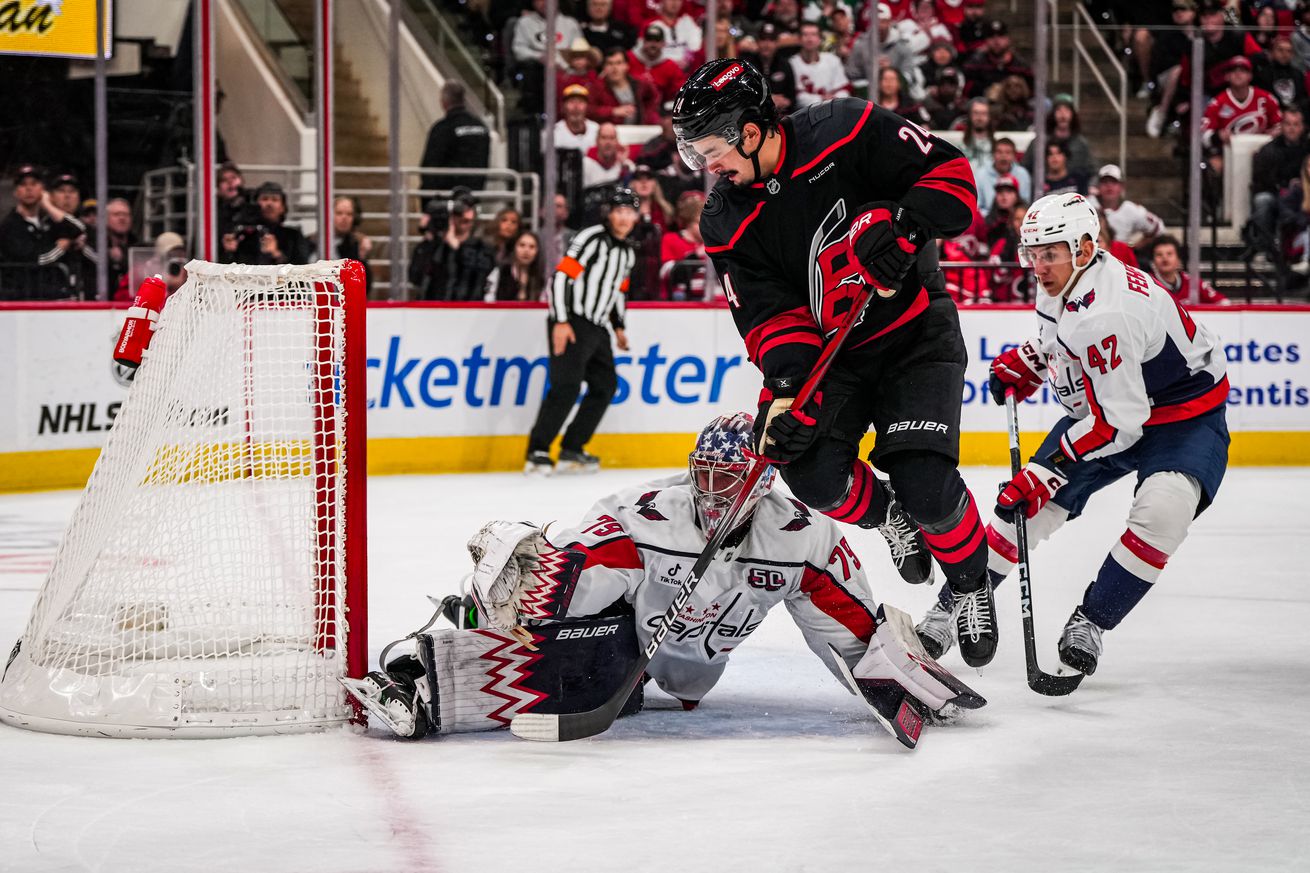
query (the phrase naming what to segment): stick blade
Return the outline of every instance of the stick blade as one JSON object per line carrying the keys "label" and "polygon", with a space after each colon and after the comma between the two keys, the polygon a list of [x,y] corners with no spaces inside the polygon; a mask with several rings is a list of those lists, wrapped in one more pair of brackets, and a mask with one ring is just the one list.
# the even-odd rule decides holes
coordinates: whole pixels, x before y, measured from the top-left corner
{"label": "stick blade", "polygon": [[1085,675],[1080,673],[1069,675],[1057,675],[1047,674],[1039,670],[1029,673],[1028,682],[1030,689],[1042,695],[1055,697],[1068,695],[1078,688]]}
{"label": "stick blade", "polygon": [[560,729],[560,715],[525,713],[516,716],[511,720],[510,729],[515,736],[522,739],[539,742],[561,742]]}

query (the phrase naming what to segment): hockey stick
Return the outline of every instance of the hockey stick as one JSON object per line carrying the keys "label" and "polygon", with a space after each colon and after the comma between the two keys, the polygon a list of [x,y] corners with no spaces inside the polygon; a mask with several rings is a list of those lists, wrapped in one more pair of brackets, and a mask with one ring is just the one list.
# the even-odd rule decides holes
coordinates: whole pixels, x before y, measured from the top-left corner
{"label": "hockey stick", "polygon": [[[598,708],[585,712],[554,714],[524,713],[513,717],[510,726],[511,732],[520,738],[545,742],[568,741],[597,735],[609,729],[642,676],[677,617],[711,564],[727,536],[736,528],[738,519],[752,491],[770,465],[767,461],[757,457],[751,459],[744,484],[680,587],[636,662],[613,695]],[[845,321],[824,348],[813,369],[793,401],[793,408],[802,409],[812,396],[848,336],[858,322],[873,293],[873,286],[861,285],[862,290],[853,299]]]}
{"label": "hockey stick", "polygon": [[[1017,566],[1019,577],[1021,610],[1028,684],[1033,691],[1048,696],[1064,696],[1074,691],[1085,677],[1082,673],[1066,676],[1044,673],[1038,665],[1032,604],[1030,571],[1025,512],[1023,506],[1015,506],[1014,522],[1019,560]],[[1013,388],[1006,388],[1006,407],[1008,423],[1010,456],[1012,476],[1017,476],[1022,468],[1015,392]]]}

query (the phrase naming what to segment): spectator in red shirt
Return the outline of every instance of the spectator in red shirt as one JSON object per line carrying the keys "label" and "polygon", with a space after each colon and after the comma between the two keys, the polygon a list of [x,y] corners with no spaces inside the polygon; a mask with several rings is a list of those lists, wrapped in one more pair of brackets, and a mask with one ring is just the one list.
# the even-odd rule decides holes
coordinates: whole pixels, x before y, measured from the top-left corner
{"label": "spectator in red shirt", "polygon": [[[665,299],[680,300],[703,298],[705,281],[704,264],[704,243],[699,230],[700,217],[705,201],[705,195],[699,191],[686,191],[679,197],[676,209],[676,218],[680,229],[666,231],[662,237],[660,279]],[[700,263],[687,263],[694,260]]]}
{"label": "spectator in red shirt", "polygon": [[1252,134],[1277,133],[1281,115],[1277,98],[1268,92],[1252,86],[1252,63],[1245,57],[1239,56],[1229,60],[1227,72],[1228,88],[1216,97],[1206,108],[1201,124],[1203,141],[1208,145],[1216,141],[1227,146],[1233,134]]}
{"label": "spectator in red shirt", "polygon": [[[1159,284],[1180,302],[1186,303],[1191,302],[1191,291],[1190,278],[1182,269],[1181,246],[1177,239],[1167,234],[1158,238],[1152,247],[1151,273]],[[1231,301],[1224,295],[1216,291],[1209,283],[1202,281],[1199,302],[1204,304],[1219,305],[1230,305]]]}
{"label": "spectator in red shirt", "polygon": [[568,68],[557,75],[557,100],[562,104],[565,89],[574,85],[580,85],[586,88],[589,94],[594,94],[598,89],[597,71],[601,62],[601,52],[595,48],[584,37],[577,37],[562,53]]}
{"label": "spectator in red shirt", "polygon": [[661,102],[673,100],[681,86],[685,82],[687,74],[673,61],[663,59],[665,44],[665,32],[658,26],[652,25],[645,29],[641,40],[635,50],[628,52],[631,75],[648,77],[655,85]]}
{"label": "spectator in red shirt", "polygon": [[588,112],[589,117],[599,122],[612,122],[616,124],[659,124],[659,94],[653,82],[645,76],[632,76],[627,52],[617,46],[606,50],[598,85],[591,92],[592,96]]}

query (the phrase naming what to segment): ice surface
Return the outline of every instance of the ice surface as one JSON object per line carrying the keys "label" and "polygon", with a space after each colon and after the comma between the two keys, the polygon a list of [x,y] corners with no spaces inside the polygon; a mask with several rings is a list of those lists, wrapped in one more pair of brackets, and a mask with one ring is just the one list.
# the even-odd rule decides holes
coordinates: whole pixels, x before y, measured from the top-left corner
{"label": "ice surface", "polygon": [[[1068,699],[1044,699],[1026,689],[1015,580],[1000,591],[1002,650],[981,676],[950,653],[943,662],[991,702],[956,726],[927,728],[917,751],[907,752],[881,730],[808,651],[783,610],[777,610],[735,656],[720,686],[691,714],[653,690],[646,711],[596,739],[552,746],[519,741],[504,731],[406,743],[376,732],[181,742],[71,738],[0,728],[0,871],[363,873],[367,871],[997,871],[1310,871],[1310,536],[1310,470],[1231,469],[1216,506],[1202,516],[1155,590],[1106,642],[1101,669]],[[593,476],[534,481],[515,475],[376,478],[370,484],[371,655],[428,619],[426,595],[451,593],[468,563],[463,541],[488,518],[574,521],[598,495],[658,472],[609,471]],[[1123,526],[1131,485],[1124,482],[1094,499],[1085,517],[1066,527],[1034,557],[1034,594],[1041,659],[1054,670],[1056,635]],[[76,494],[0,496],[0,646],[6,650],[20,632]],[[900,582],[876,533],[855,530],[850,537],[871,571],[875,594],[919,617],[932,593]],[[966,470],[969,485],[984,499],[994,493],[1001,469]]]}

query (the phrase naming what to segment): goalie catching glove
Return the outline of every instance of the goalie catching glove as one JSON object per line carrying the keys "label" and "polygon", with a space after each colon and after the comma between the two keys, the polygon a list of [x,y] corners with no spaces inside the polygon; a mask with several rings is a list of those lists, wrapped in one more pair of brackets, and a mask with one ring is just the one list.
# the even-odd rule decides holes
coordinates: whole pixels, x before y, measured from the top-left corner
{"label": "goalie catching glove", "polygon": [[800,409],[794,409],[794,398],[798,388],[798,380],[790,378],[766,379],[755,421],[756,451],[758,455],[776,464],[785,464],[797,459],[811,447],[818,433],[817,425],[824,392],[819,391]]}
{"label": "goalie catching glove", "polygon": [[475,565],[471,582],[471,592],[480,612],[490,627],[509,632],[522,640],[531,636],[522,626],[523,622],[560,618],[565,612],[585,560],[581,552],[557,549],[546,540],[543,530],[533,525],[519,522],[494,521],[485,525],[467,543]]}

